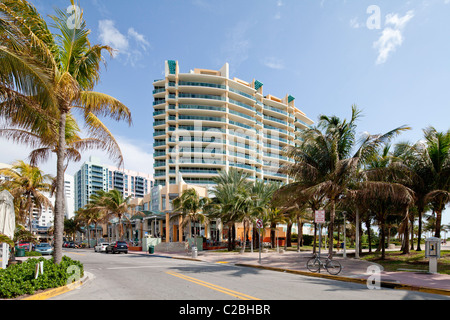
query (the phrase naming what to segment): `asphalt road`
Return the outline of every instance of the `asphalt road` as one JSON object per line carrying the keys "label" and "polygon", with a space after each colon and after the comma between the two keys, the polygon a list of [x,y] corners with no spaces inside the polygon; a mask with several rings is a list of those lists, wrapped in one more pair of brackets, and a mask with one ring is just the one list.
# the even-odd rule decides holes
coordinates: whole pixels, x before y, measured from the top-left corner
{"label": "asphalt road", "polygon": [[393,290],[383,288],[379,290],[370,290],[364,285],[303,276],[292,274],[242,267],[226,264],[216,264],[167,258],[147,255],[127,254],[107,254],[86,250],[65,249],[64,254],[83,263],[85,271],[91,276],[91,280],[79,288],[65,294],[53,298],[50,300],[191,300],[199,301],[216,300],[249,301],[266,300],[412,300],[449,299],[449,297],[410,291]]}

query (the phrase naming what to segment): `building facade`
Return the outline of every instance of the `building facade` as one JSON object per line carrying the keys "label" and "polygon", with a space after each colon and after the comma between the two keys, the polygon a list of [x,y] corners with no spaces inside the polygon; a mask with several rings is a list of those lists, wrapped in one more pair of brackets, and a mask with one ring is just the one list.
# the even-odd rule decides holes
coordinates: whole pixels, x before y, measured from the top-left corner
{"label": "building facade", "polygon": [[150,190],[152,183],[152,178],[150,174],[133,171],[125,169],[121,169],[111,166],[102,164],[100,159],[94,157],[90,157],[89,161],[85,162],[80,169],[75,175],[74,179],[75,199],[75,211],[83,207],[89,202],[90,196],[100,190],[108,191],[115,189],[120,191],[126,197],[130,196],[134,198],[143,198]]}
{"label": "building facade", "polygon": [[[255,79],[250,82],[230,77],[228,63],[219,70],[195,69],[187,73],[181,73],[178,61],[165,61],[165,78],[153,81],[154,111],[154,172],[155,186],[160,187],[158,197],[158,210],[166,214],[164,229],[165,241],[181,241],[182,234],[177,222],[171,221],[172,201],[179,196],[184,188],[201,187],[203,196],[208,196],[208,191],[214,184],[213,178],[223,171],[227,171],[231,168],[237,168],[247,173],[251,180],[258,180],[288,183],[291,179],[279,170],[283,165],[293,161],[283,155],[283,150],[289,146],[295,146],[298,142],[296,133],[315,124],[295,104],[295,98],[290,95],[280,98],[263,92],[263,83]],[[221,234],[221,225],[219,221],[209,230],[205,230],[204,235],[208,237]]]}
{"label": "building facade", "polygon": [[213,184],[213,178],[221,171],[232,167],[241,169],[250,175],[250,178],[285,183],[289,182],[289,177],[279,172],[280,167],[291,160],[282,155],[283,148],[296,145],[296,132],[314,124],[305,114],[295,106],[295,98],[289,95],[281,99],[271,95],[264,95],[262,82],[254,79],[251,83],[235,78],[231,79],[229,75],[229,67],[227,63],[219,70],[195,69],[189,73],[180,73],[178,61],[166,61],[165,70],[165,78],[154,82],[154,170],[155,185],[165,186],[179,184],[181,178],[188,184],[207,186]]}

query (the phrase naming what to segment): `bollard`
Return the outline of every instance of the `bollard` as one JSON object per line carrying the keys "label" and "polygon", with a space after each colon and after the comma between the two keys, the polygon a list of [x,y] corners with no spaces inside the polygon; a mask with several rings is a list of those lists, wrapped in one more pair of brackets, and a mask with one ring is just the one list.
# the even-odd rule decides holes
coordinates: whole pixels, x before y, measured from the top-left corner
{"label": "bollard", "polygon": [[192,258],[195,259],[196,259],[198,255],[198,251],[197,247],[192,247]]}

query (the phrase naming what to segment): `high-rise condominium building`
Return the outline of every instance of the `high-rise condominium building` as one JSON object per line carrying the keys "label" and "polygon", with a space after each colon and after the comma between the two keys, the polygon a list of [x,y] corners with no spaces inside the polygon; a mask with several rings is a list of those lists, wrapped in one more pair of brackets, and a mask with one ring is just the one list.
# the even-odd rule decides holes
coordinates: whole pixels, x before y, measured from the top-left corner
{"label": "high-rise condominium building", "polygon": [[111,166],[101,164],[100,158],[90,157],[89,161],[85,162],[82,166],[80,170],[76,173],[74,178],[75,182],[75,211],[89,203],[90,196],[99,190],[108,191],[114,189],[119,190],[126,197],[131,196],[134,198],[142,198],[150,191],[152,178],[150,174],[142,173],[125,169],[121,169]]}
{"label": "high-rise condominium building", "polygon": [[252,179],[260,179],[267,181],[288,182],[290,178],[278,171],[280,167],[290,161],[281,153],[286,146],[296,146],[296,132],[314,124],[305,114],[295,106],[295,98],[289,95],[282,98],[263,94],[263,83],[257,80],[248,82],[235,78],[231,79],[229,73],[229,65],[225,64],[220,70],[193,69],[188,73],[180,73],[178,61],[165,61],[165,78],[154,82],[154,170],[155,185],[167,186],[179,184],[181,179],[188,184],[207,186],[213,184],[212,178],[218,175],[221,170],[228,170],[233,167],[238,168],[248,173]]}

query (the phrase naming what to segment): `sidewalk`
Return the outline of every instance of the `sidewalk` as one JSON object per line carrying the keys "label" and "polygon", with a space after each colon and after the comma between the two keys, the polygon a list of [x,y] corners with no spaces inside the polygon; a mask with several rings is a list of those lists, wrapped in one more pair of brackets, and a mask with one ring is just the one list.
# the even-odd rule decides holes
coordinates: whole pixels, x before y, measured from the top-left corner
{"label": "sidewalk", "polygon": [[[282,253],[275,252],[261,253],[261,265],[259,262],[259,252],[240,254],[236,253],[205,251],[200,251],[194,260],[212,263],[232,264],[238,266],[249,267],[284,272],[294,273],[306,276],[320,277],[340,281],[355,282],[367,285],[368,279],[374,280],[378,280],[381,287],[397,289],[411,290],[446,295],[450,296],[450,275],[435,274],[431,274],[420,272],[385,272],[381,266],[371,262],[350,258],[344,259],[338,255],[334,258],[340,262],[343,268],[341,273],[337,276],[331,276],[324,270],[319,274],[315,274],[308,271],[306,267],[307,260],[311,257],[311,252],[303,252],[299,253],[290,251]],[[150,255],[146,252],[129,252],[131,253],[142,254],[150,256],[168,257],[176,259],[185,259],[192,260],[191,256],[184,253],[157,253]],[[381,270],[380,274],[374,274],[372,270]]]}

